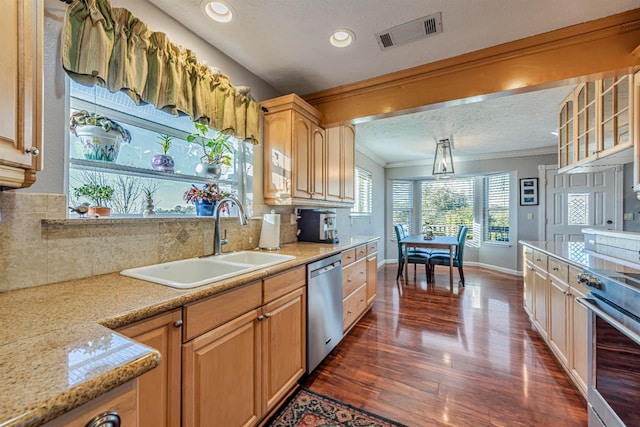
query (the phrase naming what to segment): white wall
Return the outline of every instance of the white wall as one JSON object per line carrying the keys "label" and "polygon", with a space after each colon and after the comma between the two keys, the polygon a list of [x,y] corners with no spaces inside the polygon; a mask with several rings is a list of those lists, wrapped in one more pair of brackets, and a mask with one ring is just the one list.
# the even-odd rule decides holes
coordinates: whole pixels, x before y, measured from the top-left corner
{"label": "white wall", "polygon": [[[470,176],[495,172],[506,172],[511,171],[512,184],[511,189],[511,205],[515,210],[515,215],[512,219],[511,228],[511,241],[509,246],[491,245],[483,245],[479,247],[468,246],[465,250],[465,263],[476,263],[490,265],[498,269],[510,272],[522,271],[522,263],[517,240],[538,240],[538,221],[539,215],[543,215],[538,206],[519,206],[518,193],[519,178],[538,177],[538,165],[557,163],[556,154],[488,159],[468,161],[457,161],[454,157],[456,176]],[[394,179],[418,179],[431,177],[431,165],[405,167],[387,168],[385,176],[386,180],[386,217],[384,229],[385,233],[386,258],[395,260],[397,256],[397,244],[394,236],[390,235],[392,228],[392,197],[390,185],[390,181]],[[482,206],[477,206],[473,209],[477,212]],[[528,213],[533,215],[532,219],[527,218]]]}
{"label": "white wall", "polygon": [[[66,193],[65,172],[68,131],[68,108],[66,104],[65,73],[61,66],[60,53],[60,36],[66,5],[58,0],[45,0],[45,36],[43,116],[44,127],[43,156],[44,166],[42,171],[37,174],[37,182],[30,188],[22,191],[45,193]],[[124,0],[110,0],[113,7],[125,7],[146,23],[151,30],[165,32],[173,43],[189,48],[195,52],[198,60],[218,68],[230,77],[232,83],[237,86],[245,85],[251,87],[254,98],[260,101],[281,95],[274,88],[175,21],[147,0],[128,1]],[[255,161],[259,168],[255,170],[257,179],[253,182],[257,188],[262,189],[262,146],[258,146],[254,152]],[[256,196],[261,198],[261,191]],[[255,203],[262,203],[260,199]]]}

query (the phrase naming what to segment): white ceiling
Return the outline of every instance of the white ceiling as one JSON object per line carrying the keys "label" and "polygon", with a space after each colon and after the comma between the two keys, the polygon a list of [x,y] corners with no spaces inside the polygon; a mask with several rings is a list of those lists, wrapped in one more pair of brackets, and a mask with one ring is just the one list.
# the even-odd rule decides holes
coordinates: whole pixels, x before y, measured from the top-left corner
{"label": "white ceiling", "polygon": [[[200,0],[149,0],[159,8],[284,94],[293,92],[303,95],[454,56],[640,7],[640,0],[350,0],[225,0],[233,9],[235,17],[231,23],[219,24],[209,20],[200,10]],[[357,143],[359,148],[387,166],[430,161],[436,139],[454,137],[454,156],[471,157],[506,151],[551,152],[556,140],[550,132],[557,127],[557,106],[571,89],[564,87],[372,121],[357,125]],[[374,34],[394,26],[441,11],[443,33],[382,51],[377,44]],[[347,28],[356,33],[356,42],[348,48],[336,49],[329,44],[328,38],[337,28]]]}

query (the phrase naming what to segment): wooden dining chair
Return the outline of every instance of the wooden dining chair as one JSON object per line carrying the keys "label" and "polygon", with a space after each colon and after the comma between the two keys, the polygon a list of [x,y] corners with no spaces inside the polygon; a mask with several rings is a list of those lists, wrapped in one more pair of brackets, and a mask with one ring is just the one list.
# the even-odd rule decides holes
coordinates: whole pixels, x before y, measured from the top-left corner
{"label": "wooden dining chair", "polygon": [[[458,243],[456,251],[453,257],[453,267],[457,267],[459,273],[462,286],[465,286],[465,282],[463,268],[463,258],[466,239],[468,231],[468,227],[464,225],[459,226],[458,239]],[[432,251],[429,258],[431,278],[433,278],[435,274],[435,265],[440,265],[449,266],[450,260],[450,255],[449,251],[444,251],[440,250],[438,251]]]}
{"label": "wooden dining chair", "polygon": [[[429,254],[417,251],[413,249],[408,249],[407,256],[407,262],[410,264],[414,264],[414,274],[416,273],[416,264],[424,264],[426,276],[428,279],[430,276]],[[395,225],[394,230],[396,235],[398,247],[398,264],[397,279],[401,277],[404,266],[404,246],[400,243],[403,238],[406,237],[402,229],[404,225]]]}

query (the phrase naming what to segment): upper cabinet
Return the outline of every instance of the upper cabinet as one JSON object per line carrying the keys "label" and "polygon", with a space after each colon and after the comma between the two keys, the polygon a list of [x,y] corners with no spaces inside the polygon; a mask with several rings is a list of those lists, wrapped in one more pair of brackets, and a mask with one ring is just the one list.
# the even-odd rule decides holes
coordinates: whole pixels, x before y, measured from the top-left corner
{"label": "upper cabinet", "polygon": [[4,47],[0,51],[0,65],[2,69],[0,76],[0,139],[0,187],[17,188],[28,187],[34,183],[36,171],[42,169],[42,105],[43,5],[41,0],[17,0],[4,3],[3,13],[0,17],[0,25],[3,29],[3,39]]}
{"label": "upper cabinet", "polygon": [[633,141],[631,137],[631,129],[633,89],[633,75],[622,75],[579,84],[561,105],[559,111],[558,152],[560,172],[587,172],[633,161]]}
{"label": "upper cabinet", "polygon": [[352,206],[354,198],[355,142],[355,132],[353,126],[341,126],[325,130],[320,125],[321,114],[297,95],[291,94],[260,103],[265,110],[264,118],[264,197],[267,205],[295,205],[348,207]]}

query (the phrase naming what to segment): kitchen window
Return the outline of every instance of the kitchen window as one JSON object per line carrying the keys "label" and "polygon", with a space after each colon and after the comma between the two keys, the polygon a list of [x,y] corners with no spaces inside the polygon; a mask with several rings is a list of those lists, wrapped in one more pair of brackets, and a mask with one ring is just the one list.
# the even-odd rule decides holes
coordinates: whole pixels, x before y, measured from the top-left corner
{"label": "kitchen window", "polygon": [[[201,186],[213,180],[195,175],[195,169],[203,153],[200,144],[187,142],[187,135],[195,131],[193,123],[187,116],[174,116],[149,105],[138,106],[122,92],[111,93],[105,89],[97,86],[87,87],[70,80],[70,116],[74,111],[85,110],[105,116],[119,123],[131,133],[131,143],[122,143],[116,162],[110,162],[86,159],[80,143],[74,134],[70,133],[68,196],[71,207],[87,200],[74,197],[74,189],[87,182],[92,183],[108,184],[115,190],[111,203],[112,215],[140,215],[144,208],[146,192],[152,192],[156,214],[166,216],[196,214],[194,205],[183,200],[183,195],[192,185]],[[217,182],[221,189],[235,193],[248,209],[252,203],[253,171],[253,146],[231,136],[228,141],[232,144],[233,152],[230,166],[223,166],[221,177]],[[168,153],[175,161],[174,173],[156,171],[151,168],[151,159],[154,154],[162,154],[162,148],[158,143],[160,135],[168,135],[174,139]],[[235,209],[227,210],[226,215],[235,215]]]}
{"label": "kitchen window", "polygon": [[509,243],[510,202],[510,177],[508,173],[503,173],[485,177],[485,191],[483,215],[484,221],[484,233],[483,240],[486,242],[500,242]]}
{"label": "kitchen window", "polygon": [[356,194],[354,206],[351,210],[351,215],[370,215],[372,212],[372,174],[366,170],[356,167],[355,170],[355,186]]}

